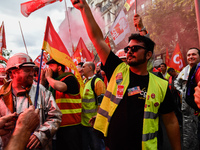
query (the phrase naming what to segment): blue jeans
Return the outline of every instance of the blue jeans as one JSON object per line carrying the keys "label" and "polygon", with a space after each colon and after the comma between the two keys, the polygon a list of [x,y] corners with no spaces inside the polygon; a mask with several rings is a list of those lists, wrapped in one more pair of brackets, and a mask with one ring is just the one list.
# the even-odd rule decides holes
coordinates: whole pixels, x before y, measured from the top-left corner
{"label": "blue jeans", "polygon": [[97,136],[96,132],[94,131],[93,127],[88,127],[82,126],[82,142],[83,150],[105,150],[105,145],[104,140]]}

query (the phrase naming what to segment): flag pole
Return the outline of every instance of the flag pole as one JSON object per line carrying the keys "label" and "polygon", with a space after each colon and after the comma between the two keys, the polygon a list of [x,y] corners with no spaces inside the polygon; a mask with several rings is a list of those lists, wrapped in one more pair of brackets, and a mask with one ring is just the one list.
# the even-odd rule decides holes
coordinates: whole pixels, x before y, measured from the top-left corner
{"label": "flag pole", "polygon": [[66,0],[63,2],[65,2],[66,12],[68,23],[69,28],[70,40],[71,40],[72,48],[73,54],[74,52],[74,51],[72,39],[71,30],[69,16],[68,11],[67,4]]}
{"label": "flag pole", "polygon": [[21,26],[20,21],[19,22],[20,29],[22,36],[22,37],[26,51],[26,52],[28,56],[28,52],[27,48],[23,34]]}
{"label": "flag pole", "polygon": [[43,54],[44,50],[42,49],[41,55],[40,64],[38,76],[37,87],[35,97],[35,102],[34,105],[36,109],[37,107],[37,103],[39,92],[39,86],[40,80],[41,70],[43,58]]}

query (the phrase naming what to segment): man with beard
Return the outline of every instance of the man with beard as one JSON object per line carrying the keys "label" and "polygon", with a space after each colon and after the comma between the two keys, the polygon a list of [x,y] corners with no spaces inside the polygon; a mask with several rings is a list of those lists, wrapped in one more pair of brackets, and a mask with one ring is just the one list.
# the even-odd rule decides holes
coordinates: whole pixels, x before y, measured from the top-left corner
{"label": "man with beard", "polygon": [[[35,105],[35,95],[37,87],[33,82],[34,70],[33,68],[35,65],[32,60],[27,54],[21,53],[17,53],[10,58],[7,63],[6,70],[9,73],[12,80],[3,85],[0,91],[0,116],[3,116],[11,114],[15,112],[19,114],[25,111],[26,108],[29,108],[30,105]],[[39,110],[40,118],[40,124],[34,132],[32,133],[27,145],[27,149],[43,149],[47,150],[51,149],[52,144],[51,143],[51,139],[54,135],[59,127],[61,122],[61,112],[56,104],[51,92],[47,90],[41,85],[39,85],[39,91],[36,108],[40,109]],[[3,147],[6,146],[11,136],[12,131],[6,135],[1,137],[3,142]],[[32,119],[31,117],[28,119]]]}
{"label": "man with beard", "polygon": [[96,70],[96,74],[94,74],[98,77],[103,81],[104,81],[104,79],[101,73],[101,63],[99,63],[98,65],[97,63]]}
{"label": "man with beard", "polygon": [[98,54],[100,57],[103,65],[104,65],[102,70],[104,70],[109,81],[108,87],[100,107],[95,121],[94,128],[102,133],[105,137],[106,145],[110,150],[123,149],[146,149],[157,150],[157,138],[159,119],[159,114],[161,114],[173,149],[179,150],[181,149],[180,140],[180,134],[178,122],[173,110],[173,99],[168,86],[168,82],[148,72],[147,67],[148,60],[152,57],[154,46],[154,42],[147,37],[136,34],[132,34],[129,38],[128,46],[124,49],[127,54],[127,61],[128,65],[120,60],[110,49],[104,40],[103,35],[93,16],[89,7],[85,0],[71,0],[71,1],[75,8],[79,9],[82,15],[88,34],[96,49]]}
{"label": "man with beard", "polygon": [[50,88],[56,100],[56,102],[62,113],[62,121],[59,130],[57,131],[56,138],[56,149],[59,150],[64,148],[70,150],[79,150],[82,148],[81,143],[81,124],[80,126],[81,120],[81,100],[79,84],[76,78],[72,73],[68,72],[64,72],[65,70],[65,66],[59,63],[53,59],[52,59],[46,63],[50,66],[45,71],[45,76],[49,84]]}

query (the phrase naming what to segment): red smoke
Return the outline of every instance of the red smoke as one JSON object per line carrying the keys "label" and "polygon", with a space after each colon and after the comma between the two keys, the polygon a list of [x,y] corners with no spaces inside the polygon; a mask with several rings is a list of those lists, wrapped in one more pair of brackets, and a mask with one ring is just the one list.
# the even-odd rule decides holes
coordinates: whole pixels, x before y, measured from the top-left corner
{"label": "red smoke", "polygon": [[[86,45],[90,42],[91,42],[88,36],[83,20],[81,14],[78,10],[74,9],[70,10],[68,10],[68,15],[70,24],[71,32],[71,36],[73,44],[76,48],[76,46],[81,36],[84,41]],[[58,33],[63,42],[67,49],[70,55],[74,54],[73,53],[72,50],[72,46],[70,37],[68,21],[67,14],[67,12],[66,11],[65,18],[62,23],[61,23],[59,27],[59,31]],[[101,29],[104,29],[104,21],[99,10],[95,9],[94,11],[92,8],[92,12],[94,16],[94,17]]]}

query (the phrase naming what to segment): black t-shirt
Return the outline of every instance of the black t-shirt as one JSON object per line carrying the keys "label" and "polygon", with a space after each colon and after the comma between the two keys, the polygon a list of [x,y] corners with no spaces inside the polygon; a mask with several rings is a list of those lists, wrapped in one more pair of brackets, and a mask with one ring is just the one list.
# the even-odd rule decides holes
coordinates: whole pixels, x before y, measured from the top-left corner
{"label": "black t-shirt", "polygon": [[[138,75],[130,71],[130,82],[128,88],[128,89],[139,86],[141,91],[143,91],[139,93],[131,96],[128,96],[128,90],[126,91],[124,96],[122,100],[120,102],[111,119],[110,124],[108,130],[108,135],[105,139],[106,143],[106,146],[110,148],[110,150],[123,149],[130,149],[141,150],[142,132],[143,126],[144,106],[147,92],[149,79],[149,74],[144,76]],[[102,70],[104,70],[109,81],[115,69],[122,61],[112,52],[111,52],[108,57],[105,66],[102,66]],[[173,111],[174,110],[173,99],[170,91],[168,87],[167,92],[165,98],[163,102],[160,106],[159,111],[161,114],[165,114]]]}
{"label": "black t-shirt", "polygon": [[74,76],[70,76],[66,78],[61,82],[64,82],[67,86],[67,90],[63,93],[77,94],[79,93],[79,89],[78,82]]}

